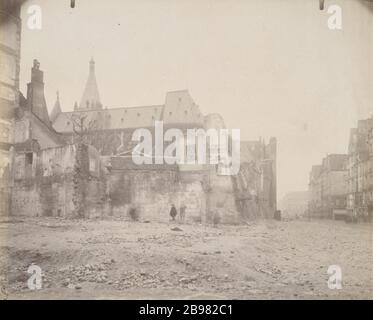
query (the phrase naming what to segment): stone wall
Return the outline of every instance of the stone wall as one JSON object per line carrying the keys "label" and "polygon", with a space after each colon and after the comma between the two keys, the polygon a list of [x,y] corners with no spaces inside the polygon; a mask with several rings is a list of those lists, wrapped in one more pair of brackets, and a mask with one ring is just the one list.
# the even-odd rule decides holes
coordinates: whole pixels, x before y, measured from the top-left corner
{"label": "stone wall", "polygon": [[10,194],[9,187],[11,183],[9,173],[12,157],[13,131],[15,111],[19,104],[19,83],[20,61],[21,33],[20,3],[8,0],[2,0],[0,3],[0,59],[1,63],[0,80],[0,215],[8,215],[10,206]]}
{"label": "stone wall", "polygon": [[205,213],[205,207],[206,199],[202,184],[202,178],[188,180],[181,176],[177,166],[161,165],[143,166],[136,168],[131,166],[119,157],[113,157],[112,162],[113,168],[108,176],[108,193],[113,215],[128,218],[130,219],[130,210],[135,208],[137,212],[139,219],[143,220],[162,221],[167,221],[170,219],[169,212],[172,204],[175,204],[178,212],[182,203],[186,204],[186,220],[201,221],[202,217]]}
{"label": "stone wall", "polygon": [[241,141],[241,161],[240,170],[237,176],[232,176],[232,180],[237,207],[241,215],[245,219],[268,218],[273,218],[274,214],[277,209],[276,157],[276,145],[277,143],[275,138],[271,138],[267,145],[261,139],[258,141]]}
{"label": "stone wall", "polygon": [[42,216],[79,217],[88,217],[106,214],[104,206],[105,191],[106,187],[101,177],[100,159],[96,149],[86,146],[68,145],[63,147],[46,149],[35,152],[18,153],[15,157],[14,168],[14,184],[12,188],[12,214],[17,215]]}
{"label": "stone wall", "polygon": [[232,183],[232,177],[230,176],[218,175],[213,167],[209,169],[208,183],[209,191],[208,198],[208,207],[206,219],[207,222],[217,222],[225,224],[235,224],[241,222],[241,217],[239,211],[237,210],[234,191]]}

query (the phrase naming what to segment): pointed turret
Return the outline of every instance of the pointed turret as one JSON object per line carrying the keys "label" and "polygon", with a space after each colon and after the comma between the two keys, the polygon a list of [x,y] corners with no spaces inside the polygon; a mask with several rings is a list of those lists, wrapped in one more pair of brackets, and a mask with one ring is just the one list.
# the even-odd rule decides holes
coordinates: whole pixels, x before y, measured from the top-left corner
{"label": "pointed turret", "polygon": [[52,123],[53,123],[60,113],[62,112],[61,109],[59,97],[59,93],[57,90],[56,97],[56,101],[50,115],[50,119]]}
{"label": "pointed turret", "polygon": [[93,59],[92,58],[89,64],[89,74],[88,78],[82,98],[79,105],[78,110],[85,110],[102,109],[102,105],[100,99],[97,83],[95,73],[95,63]]}

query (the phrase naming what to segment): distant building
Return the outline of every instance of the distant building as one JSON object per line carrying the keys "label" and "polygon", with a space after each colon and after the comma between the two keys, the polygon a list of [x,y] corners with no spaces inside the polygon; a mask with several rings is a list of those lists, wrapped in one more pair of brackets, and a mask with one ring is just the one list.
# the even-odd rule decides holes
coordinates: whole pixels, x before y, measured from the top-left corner
{"label": "distant building", "polygon": [[280,200],[278,204],[278,208],[282,211],[280,215],[284,218],[288,218],[290,219],[303,216],[305,215],[308,207],[309,195],[309,191],[300,191],[296,192],[292,192],[288,193]]}
{"label": "distant building", "polygon": [[352,128],[350,132],[350,137],[348,151],[348,187],[347,208],[353,211],[362,211],[355,214],[364,214],[362,213],[373,215],[373,130],[373,117],[368,119],[358,121],[357,128]]}
{"label": "distant building", "polygon": [[313,165],[309,177],[309,189],[308,214],[312,216],[315,216],[320,215],[321,209],[321,181],[320,177],[322,170],[322,166],[320,165]]}
{"label": "distant building", "polygon": [[310,216],[326,218],[332,218],[334,209],[346,209],[346,200],[348,189],[347,180],[348,182],[348,177],[347,162],[348,156],[344,154],[330,154],[323,159],[321,165],[313,166],[310,173],[309,186],[309,193],[310,197],[308,207],[308,212]]}

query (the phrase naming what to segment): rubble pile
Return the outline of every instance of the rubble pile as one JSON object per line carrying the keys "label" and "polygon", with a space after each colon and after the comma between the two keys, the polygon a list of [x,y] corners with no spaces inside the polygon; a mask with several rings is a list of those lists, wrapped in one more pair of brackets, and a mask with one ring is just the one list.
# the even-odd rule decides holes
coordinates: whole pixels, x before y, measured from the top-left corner
{"label": "rubble pile", "polygon": [[79,266],[67,266],[58,270],[64,276],[64,280],[62,281],[62,285],[71,288],[80,289],[81,287],[79,283],[85,282],[106,283],[111,283],[108,279],[107,271],[110,265],[116,262],[114,259],[109,259],[101,263],[93,264],[87,264]]}

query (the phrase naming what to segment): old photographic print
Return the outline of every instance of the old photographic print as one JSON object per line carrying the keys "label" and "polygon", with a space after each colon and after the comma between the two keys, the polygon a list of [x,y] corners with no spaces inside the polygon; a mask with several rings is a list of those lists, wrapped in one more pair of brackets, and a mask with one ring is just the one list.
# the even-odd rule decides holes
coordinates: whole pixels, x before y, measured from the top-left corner
{"label": "old photographic print", "polygon": [[183,310],[144,304],[136,311],[139,316],[189,314],[232,314],[232,305],[221,301],[279,299],[292,300],[373,299],[373,1],[358,0],[0,0],[0,300],[74,299],[220,301],[210,305],[185,304]]}

